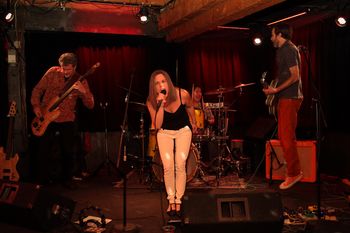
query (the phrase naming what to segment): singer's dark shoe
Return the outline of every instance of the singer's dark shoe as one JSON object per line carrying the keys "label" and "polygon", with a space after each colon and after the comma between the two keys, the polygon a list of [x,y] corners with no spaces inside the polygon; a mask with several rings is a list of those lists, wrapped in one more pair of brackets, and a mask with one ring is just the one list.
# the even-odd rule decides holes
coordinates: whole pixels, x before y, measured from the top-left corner
{"label": "singer's dark shoe", "polygon": [[176,205],[175,209],[176,215],[178,218],[181,218],[181,204],[177,203],[178,204],[174,204]]}
{"label": "singer's dark shoe", "polygon": [[175,217],[176,215],[176,205],[174,204],[169,204],[169,206],[167,210],[167,213],[169,217]]}

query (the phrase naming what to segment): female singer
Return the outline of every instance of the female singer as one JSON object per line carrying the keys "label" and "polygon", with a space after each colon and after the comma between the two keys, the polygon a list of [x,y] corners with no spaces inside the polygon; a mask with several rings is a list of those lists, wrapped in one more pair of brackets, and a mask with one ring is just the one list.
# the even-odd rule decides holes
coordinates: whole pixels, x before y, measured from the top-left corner
{"label": "female singer", "polygon": [[152,122],[152,127],[157,130],[157,139],[158,147],[164,170],[164,181],[167,194],[167,198],[169,202],[167,213],[171,216],[180,215],[181,203],[181,199],[184,194],[186,186],[186,163],[191,145],[192,131],[196,131],[196,125],[193,106],[191,97],[188,91],[174,86],[168,73],[163,70],[156,70],[151,75],[149,82],[149,95],[146,103],[149,111]]}

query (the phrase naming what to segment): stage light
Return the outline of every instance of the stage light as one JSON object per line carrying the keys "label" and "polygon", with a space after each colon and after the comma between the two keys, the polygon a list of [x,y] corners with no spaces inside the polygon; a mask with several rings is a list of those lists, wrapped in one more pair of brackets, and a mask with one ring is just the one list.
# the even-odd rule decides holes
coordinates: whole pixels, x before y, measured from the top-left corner
{"label": "stage light", "polygon": [[347,25],[347,21],[345,17],[340,17],[342,16],[338,17],[337,17],[335,21],[336,25],[340,27],[345,27]]}
{"label": "stage light", "polygon": [[256,46],[260,46],[262,43],[262,37],[259,35],[257,35],[253,37],[253,44]]}
{"label": "stage light", "polygon": [[8,12],[5,16],[5,21],[9,23],[13,21],[14,17],[14,14],[12,12]]}
{"label": "stage light", "polygon": [[148,22],[149,20],[149,15],[148,8],[144,6],[142,6],[141,5],[140,10],[137,15],[139,17],[140,23],[143,23],[144,24]]}

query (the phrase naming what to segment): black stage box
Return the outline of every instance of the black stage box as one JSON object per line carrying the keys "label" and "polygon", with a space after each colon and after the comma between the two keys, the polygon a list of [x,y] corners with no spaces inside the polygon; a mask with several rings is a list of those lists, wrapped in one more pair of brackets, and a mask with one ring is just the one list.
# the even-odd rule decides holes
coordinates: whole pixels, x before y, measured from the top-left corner
{"label": "black stage box", "polygon": [[229,192],[229,190],[216,191],[200,190],[188,191],[184,196],[182,205],[183,215],[183,232],[188,233],[210,233],[214,232],[221,233],[230,233],[234,232],[239,233],[259,233],[263,232],[276,233],[282,232],[283,224],[283,211],[281,198],[279,193],[275,192]]}
{"label": "black stage box", "polygon": [[45,231],[61,226],[70,222],[76,203],[76,202],[68,198],[55,194],[43,189],[40,185],[28,183],[22,183],[0,180],[0,221],[24,227]]}

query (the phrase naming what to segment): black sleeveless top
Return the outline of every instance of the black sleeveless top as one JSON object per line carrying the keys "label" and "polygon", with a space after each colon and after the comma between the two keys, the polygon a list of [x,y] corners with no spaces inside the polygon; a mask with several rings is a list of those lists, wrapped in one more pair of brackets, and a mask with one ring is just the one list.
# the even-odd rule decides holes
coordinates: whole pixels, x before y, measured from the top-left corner
{"label": "black sleeveless top", "polygon": [[181,90],[179,87],[180,104],[179,108],[173,113],[168,112],[164,110],[164,114],[162,126],[161,128],[163,129],[172,130],[178,130],[186,126],[192,127],[191,126],[188,115],[186,109],[186,105],[184,104],[182,104],[181,95]]}

